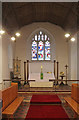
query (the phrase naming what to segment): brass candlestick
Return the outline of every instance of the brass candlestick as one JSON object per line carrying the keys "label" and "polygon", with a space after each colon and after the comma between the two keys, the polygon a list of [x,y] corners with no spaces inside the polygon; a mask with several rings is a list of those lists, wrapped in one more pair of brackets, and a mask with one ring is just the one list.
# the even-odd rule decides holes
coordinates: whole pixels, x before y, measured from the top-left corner
{"label": "brass candlestick", "polygon": [[67,82],[67,71],[68,65],[65,65],[66,71],[66,85],[68,85]]}

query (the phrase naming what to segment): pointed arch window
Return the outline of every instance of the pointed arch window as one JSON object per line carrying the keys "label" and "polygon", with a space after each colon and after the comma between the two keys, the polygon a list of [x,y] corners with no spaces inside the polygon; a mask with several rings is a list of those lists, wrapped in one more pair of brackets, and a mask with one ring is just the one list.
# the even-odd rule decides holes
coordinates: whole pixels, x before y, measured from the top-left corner
{"label": "pointed arch window", "polygon": [[50,60],[51,59],[50,50],[50,38],[47,36],[49,35],[47,35],[41,31],[38,32],[40,33],[35,34],[33,38],[32,39],[32,60]]}

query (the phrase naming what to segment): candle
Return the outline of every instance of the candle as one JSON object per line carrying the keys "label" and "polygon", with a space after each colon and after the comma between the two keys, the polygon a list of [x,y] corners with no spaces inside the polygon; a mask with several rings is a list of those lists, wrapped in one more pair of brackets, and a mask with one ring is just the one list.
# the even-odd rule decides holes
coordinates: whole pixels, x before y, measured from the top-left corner
{"label": "candle", "polygon": [[41,70],[43,68],[41,65]]}
{"label": "candle", "polygon": [[41,65],[41,75],[40,76],[42,80],[43,78],[43,74],[42,69],[43,67]]}

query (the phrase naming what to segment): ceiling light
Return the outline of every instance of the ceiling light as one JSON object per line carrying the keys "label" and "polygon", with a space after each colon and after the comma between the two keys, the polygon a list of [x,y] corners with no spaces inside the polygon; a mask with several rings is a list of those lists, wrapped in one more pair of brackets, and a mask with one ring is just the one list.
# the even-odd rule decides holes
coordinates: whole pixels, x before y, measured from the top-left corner
{"label": "ceiling light", "polygon": [[0,30],[0,34],[4,34],[6,32],[4,30]]}
{"label": "ceiling light", "polygon": [[18,37],[20,36],[20,33],[18,33],[14,34]]}
{"label": "ceiling light", "polygon": [[14,41],[15,41],[15,37],[11,37],[11,40]]}
{"label": "ceiling light", "polygon": [[68,33],[66,33],[65,36],[67,38],[71,35]]}
{"label": "ceiling light", "polygon": [[74,36],[73,38],[72,36],[71,41],[74,42],[75,40]]}

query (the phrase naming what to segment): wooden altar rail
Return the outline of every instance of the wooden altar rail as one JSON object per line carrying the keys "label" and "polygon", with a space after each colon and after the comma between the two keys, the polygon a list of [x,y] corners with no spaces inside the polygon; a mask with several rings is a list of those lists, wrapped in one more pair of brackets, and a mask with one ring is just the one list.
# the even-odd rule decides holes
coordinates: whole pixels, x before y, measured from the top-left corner
{"label": "wooden altar rail", "polygon": [[[71,81],[75,82],[79,81],[79,80],[69,80],[57,79],[49,79],[49,82],[58,82],[56,81],[60,82],[64,81],[62,82],[68,82],[66,81],[71,82],[73,82]],[[25,82],[27,80],[15,79],[4,79],[3,81],[4,83],[8,81],[24,81]],[[56,90],[56,83],[55,86],[55,91],[58,92],[71,92],[71,90],[61,91],[63,90],[59,91],[61,90]],[[28,80],[28,83],[32,81],[33,82],[35,82],[35,80]]]}
{"label": "wooden altar rail", "polygon": [[[2,81],[6,82],[4,81],[24,81],[25,83],[26,80],[14,79],[5,79]],[[28,80],[28,82],[33,81],[34,82],[36,80]]]}
{"label": "wooden altar rail", "polygon": [[79,80],[69,80],[57,79],[49,79],[49,81],[64,81],[62,82],[66,81],[64,82],[69,81],[79,81]]}
{"label": "wooden altar rail", "polygon": [[[72,81],[76,81],[75,82],[79,81],[79,80],[68,80],[56,79],[49,79],[49,81],[61,81],[59,82],[64,81],[62,82],[70,81],[68,82]],[[25,81],[27,80],[15,79],[5,79],[2,81]],[[28,80],[28,82],[32,81],[35,82],[35,80]]]}

